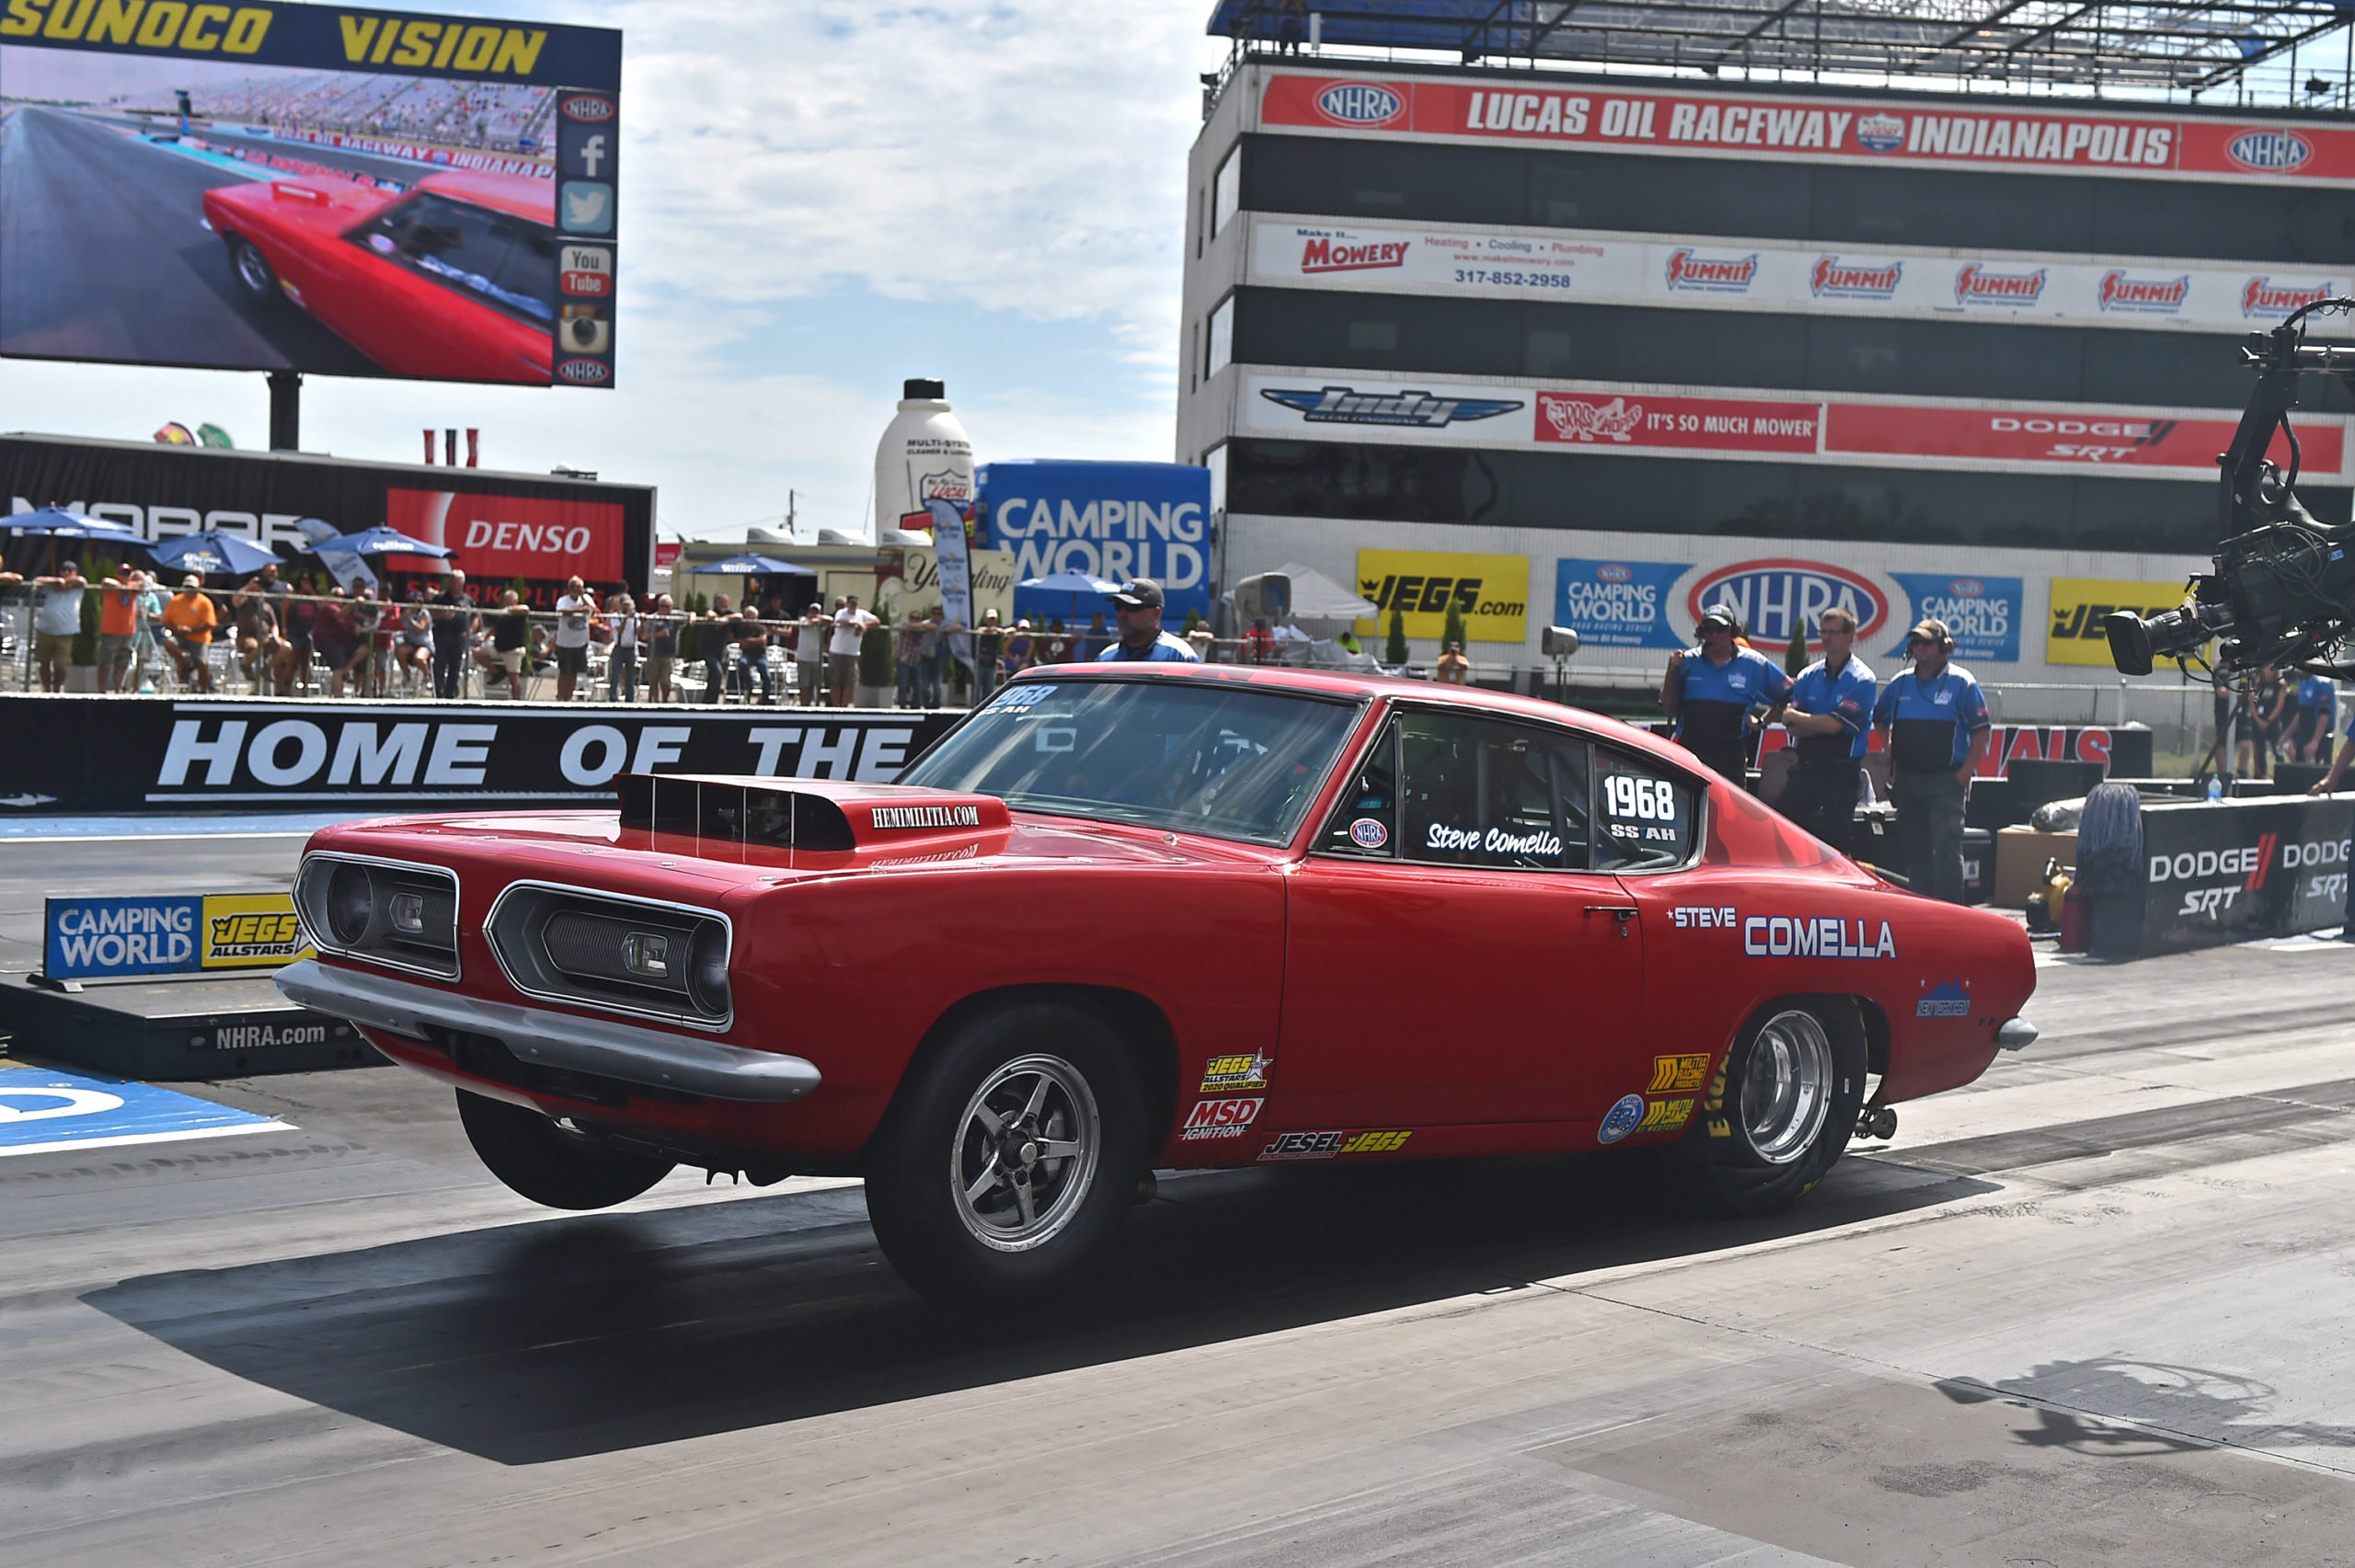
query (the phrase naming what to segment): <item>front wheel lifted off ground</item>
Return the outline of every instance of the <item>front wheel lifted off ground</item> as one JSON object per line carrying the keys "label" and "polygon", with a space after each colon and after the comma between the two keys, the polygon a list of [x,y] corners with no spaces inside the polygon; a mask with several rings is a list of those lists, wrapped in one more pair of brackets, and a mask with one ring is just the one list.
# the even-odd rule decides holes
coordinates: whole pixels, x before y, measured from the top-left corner
{"label": "front wheel lifted off ground", "polygon": [[1869,1051],[1855,1000],[1833,994],[1783,998],[1753,1013],[1738,1034],[1685,1138],[1674,1147],[1688,1177],[1686,1185],[1704,1207],[1722,1214],[1757,1216],[1781,1209],[1810,1190],[1844,1151],[1864,1102]]}
{"label": "front wheel lifted off ground", "polygon": [[1107,1021],[1079,1007],[1040,1001],[1010,1007],[967,1024],[909,1084],[879,1133],[867,1161],[867,1196],[871,1221],[885,1255],[913,1288],[938,1303],[959,1307],[991,1307],[1039,1300],[1067,1286],[1109,1246],[1136,1193],[1149,1158],[1139,1069]]}
{"label": "front wheel lifted off ground", "polygon": [[620,1147],[566,1127],[531,1109],[459,1090],[457,1099],[462,1124],[474,1149],[494,1175],[523,1196],[551,1207],[582,1210],[608,1207],[645,1193],[674,1167],[663,1157]]}

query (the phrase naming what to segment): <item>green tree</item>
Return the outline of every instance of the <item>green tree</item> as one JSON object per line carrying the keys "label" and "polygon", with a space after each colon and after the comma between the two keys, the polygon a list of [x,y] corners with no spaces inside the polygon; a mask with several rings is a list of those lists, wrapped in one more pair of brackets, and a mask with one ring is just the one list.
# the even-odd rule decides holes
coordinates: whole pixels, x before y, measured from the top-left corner
{"label": "green tree", "polygon": [[1796,617],[1793,633],[1785,655],[1786,673],[1795,678],[1810,663],[1806,621],[1803,615]]}
{"label": "green tree", "polygon": [[1461,606],[1451,601],[1446,611],[1442,635],[1442,644],[1462,647],[1466,641],[1465,624]]}
{"label": "green tree", "polygon": [[1384,654],[1384,662],[1394,668],[1404,667],[1408,661],[1410,657],[1405,626],[1403,608],[1394,603],[1390,613]]}
{"label": "green tree", "polygon": [[1201,621],[1202,617],[1199,610],[1189,609],[1180,632],[1181,636],[1189,635]]}

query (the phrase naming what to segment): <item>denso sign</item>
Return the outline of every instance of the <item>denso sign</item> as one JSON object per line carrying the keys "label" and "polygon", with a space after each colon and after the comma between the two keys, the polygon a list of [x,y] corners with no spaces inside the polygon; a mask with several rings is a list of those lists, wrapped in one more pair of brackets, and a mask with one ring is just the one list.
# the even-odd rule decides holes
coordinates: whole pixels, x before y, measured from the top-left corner
{"label": "denso sign", "polygon": [[1858,637],[1869,639],[1887,621],[1887,598],[1868,578],[1832,565],[1795,559],[1767,559],[1737,563],[1704,575],[1689,592],[1687,609],[1695,622],[1706,608],[1722,602],[1734,610],[1751,640],[1761,647],[1787,645],[1796,624],[1802,619],[1811,635],[1822,612],[1837,606],[1856,617]]}

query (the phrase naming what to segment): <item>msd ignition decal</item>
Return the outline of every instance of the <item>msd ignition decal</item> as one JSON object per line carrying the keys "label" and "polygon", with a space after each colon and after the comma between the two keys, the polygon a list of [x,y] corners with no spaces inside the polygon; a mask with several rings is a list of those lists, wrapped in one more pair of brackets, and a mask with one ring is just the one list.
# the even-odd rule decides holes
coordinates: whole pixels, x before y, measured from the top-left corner
{"label": "msd ignition decal", "polygon": [[1694,624],[1707,608],[1720,603],[1731,606],[1753,642],[1785,647],[1802,619],[1812,640],[1823,611],[1837,607],[1854,615],[1859,638],[1876,636],[1889,616],[1886,599],[1869,579],[1841,567],[1807,560],[1776,558],[1741,562],[1707,572],[1687,594],[1686,610]]}
{"label": "msd ignition decal", "polygon": [[1963,306],[1986,305],[2018,308],[2037,305],[2043,293],[2048,275],[2045,268],[2023,272],[1999,270],[1973,261],[1957,269],[1954,289],[1955,302]]}
{"label": "msd ignition decal", "polygon": [[1668,621],[1667,612],[1673,583],[1690,567],[1690,563],[1562,559],[1557,561],[1554,624],[1578,630],[1583,645],[1596,647],[1677,648],[1685,645],[1683,637]]}
{"label": "msd ignition decal", "polygon": [[1206,1063],[1198,1093],[1208,1094],[1236,1091],[1266,1089],[1273,1059],[1261,1054],[1212,1057]]}
{"label": "msd ignition decal", "polygon": [[1917,1019],[1959,1020],[1968,1018],[1970,1011],[1970,999],[1968,993],[1968,981],[1957,978],[1924,993],[1917,1001],[1915,1015]]}
{"label": "msd ignition decal", "polygon": [[1646,1103],[1642,1096],[1631,1093],[1624,1096],[1614,1104],[1603,1117],[1597,1129],[1597,1141],[1604,1145],[1614,1144],[1637,1129],[1645,1119]]}
{"label": "msd ignition decal", "polygon": [[2328,279],[2312,283],[2280,281],[2266,276],[2250,277],[2242,290],[2241,313],[2246,318],[2281,319],[2297,309],[2337,295],[2339,287]]}
{"label": "msd ignition decal", "polygon": [[1707,257],[1686,246],[1672,251],[1665,263],[1664,283],[1671,292],[1748,292],[1758,275],[1760,258],[1757,252],[1740,257]]}
{"label": "msd ignition decal", "polygon": [[453,550],[455,563],[477,580],[503,582],[511,577],[559,581],[577,574],[592,583],[619,582],[624,576],[623,509],[618,503],[563,500],[392,487],[386,490],[385,522],[399,532]]}
{"label": "msd ignition decal", "polygon": [[2127,313],[2174,315],[2180,312],[2191,287],[2189,274],[2181,274],[2172,279],[2142,279],[2133,277],[2120,268],[2105,272],[2098,285],[2097,306],[2103,313]]}
{"label": "msd ignition decal", "polygon": [[[1954,658],[1967,661],[2015,663],[2019,659],[2024,579],[2015,577],[1955,577],[1937,574],[1890,572],[1890,576],[1913,602],[1912,624],[1932,617],[1945,622],[1955,638]],[[1907,651],[1902,640],[1887,652],[1900,656]]]}
{"label": "msd ignition decal", "polygon": [[1493,418],[1526,406],[1521,400],[1437,396],[1425,390],[1404,390],[1395,393],[1360,393],[1352,387],[1327,385],[1314,391],[1303,389],[1266,389],[1261,397],[1298,412],[1305,422],[1442,429],[1454,423]]}
{"label": "msd ignition decal", "polygon": [[1866,264],[1845,261],[1838,256],[1819,257],[1810,271],[1809,289],[1816,298],[1886,301],[1894,297],[1902,280],[1903,264],[1896,260]]}
{"label": "msd ignition decal", "polygon": [[1257,1159],[1263,1162],[1328,1160],[1343,1155],[1395,1152],[1406,1146],[1412,1135],[1411,1130],[1352,1131],[1348,1130],[1283,1133],[1264,1147]]}
{"label": "msd ignition decal", "polygon": [[1749,917],[1742,920],[1742,949],[1748,956],[1806,957],[1868,960],[1897,957],[1890,923],[1879,921],[1877,937],[1865,920],[1832,917]]}
{"label": "msd ignition decal", "polygon": [[1195,1104],[1180,1133],[1181,1140],[1203,1140],[1238,1139],[1246,1134],[1265,1103],[1261,1098],[1202,1099]]}

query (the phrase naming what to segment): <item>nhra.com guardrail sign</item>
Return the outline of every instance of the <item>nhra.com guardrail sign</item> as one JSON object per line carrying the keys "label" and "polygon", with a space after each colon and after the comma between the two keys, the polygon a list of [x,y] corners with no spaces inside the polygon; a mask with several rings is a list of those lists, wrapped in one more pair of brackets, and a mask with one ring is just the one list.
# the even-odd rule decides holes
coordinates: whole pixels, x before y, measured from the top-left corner
{"label": "nhra.com guardrail sign", "polygon": [[281,967],[310,953],[300,934],[290,894],[280,893],[197,896],[51,898],[45,900],[43,972],[51,979],[119,978]]}

